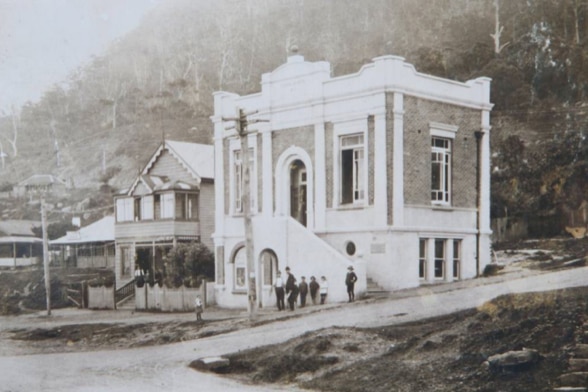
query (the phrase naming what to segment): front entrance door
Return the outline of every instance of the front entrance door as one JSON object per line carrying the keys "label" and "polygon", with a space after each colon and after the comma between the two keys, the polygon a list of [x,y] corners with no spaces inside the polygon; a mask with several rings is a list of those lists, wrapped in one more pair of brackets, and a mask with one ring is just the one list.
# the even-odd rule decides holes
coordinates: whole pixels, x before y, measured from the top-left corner
{"label": "front entrance door", "polygon": [[307,172],[304,163],[300,160],[294,160],[290,166],[290,215],[304,226],[307,226]]}
{"label": "front entrance door", "polygon": [[261,273],[260,282],[258,282],[258,298],[260,307],[268,307],[275,306],[276,300],[276,295],[274,291],[273,285],[275,281],[277,273],[278,261],[277,257],[274,251],[270,249],[264,249],[260,256],[260,269]]}

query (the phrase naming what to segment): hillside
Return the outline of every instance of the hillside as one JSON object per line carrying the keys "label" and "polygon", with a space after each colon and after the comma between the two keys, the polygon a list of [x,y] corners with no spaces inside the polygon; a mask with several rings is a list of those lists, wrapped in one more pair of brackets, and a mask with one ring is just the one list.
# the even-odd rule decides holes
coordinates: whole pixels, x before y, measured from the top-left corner
{"label": "hillside", "polygon": [[585,198],[588,174],[588,148],[584,137],[587,118],[584,103],[588,90],[586,30],[588,9],[583,2],[568,0],[497,1],[481,0],[374,0],[366,3],[350,0],[312,2],[301,0],[258,0],[236,1],[174,0],[160,3],[136,30],[111,45],[109,50],[45,93],[43,98],[0,118],[0,136],[7,156],[0,167],[0,185],[10,186],[32,173],[50,172],[90,191],[99,187],[101,176],[110,169],[117,172],[110,182],[115,188],[126,187],[162,138],[205,143],[212,143],[212,92],[222,90],[246,93],[258,91],[261,74],[272,70],[284,62],[290,47],[295,44],[309,61],[329,60],[334,75],[352,73],[378,55],[391,54],[403,56],[421,72],[463,81],[482,75],[493,78],[492,146],[494,153],[493,214],[549,212],[561,207],[574,208]]}

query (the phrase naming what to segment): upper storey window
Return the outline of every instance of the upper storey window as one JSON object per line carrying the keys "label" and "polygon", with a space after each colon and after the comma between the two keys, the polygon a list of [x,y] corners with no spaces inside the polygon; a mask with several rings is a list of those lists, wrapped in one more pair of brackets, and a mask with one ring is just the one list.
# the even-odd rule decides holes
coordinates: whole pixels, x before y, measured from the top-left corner
{"label": "upper storey window", "polygon": [[[244,176],[243,155],[241,150],[237,149],[232,151],[232,191],[231,196],[234,213],[242,213],[244,208],[243,203]],[[254,148],[249,148],[249,168],[250,174],[249,178],[250,186],[250,196],[251,212],[255,211],[256,199],[255,197],[256,193],[256,181],[255,152]]]}
{"label": "upper storey window", "polygon": [[341,204],[346,204],[358,202],[365,200],[365,153],[364,136],[362,132],[361,134],[356,134],[341,136],[340,141],[340,156],[341,168],[340,176],[341,182],[340,186],[341,192]]}
{"label": "upper storey window", "polygon": [[458,128],[457,126],[432,122],[430,123],[431,145],[431,204],[447,206],[451,205],[452,173],[452,152],[453,144]]}
{"label": "upper storey window", "polygon": [[431,144],[431,199],[433,203],[444,204],[450,204],[451,174],[451,141],[448,139],[433,137]]}

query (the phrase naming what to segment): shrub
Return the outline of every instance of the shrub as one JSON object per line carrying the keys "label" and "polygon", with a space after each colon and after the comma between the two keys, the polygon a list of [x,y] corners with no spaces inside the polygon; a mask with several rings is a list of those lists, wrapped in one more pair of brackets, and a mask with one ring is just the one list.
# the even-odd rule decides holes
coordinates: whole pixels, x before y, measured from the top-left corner
{"label": "shrub", "polygon": [[191,243],[189,244],[179,244],[171,249],[167,253],[164,265],[163,282],[167,287],[178,287],[183,284],[188,287],[198,287],[201,283],[203,279],[214,280],[214,257],[212,253],[206,246],[201,243]]}

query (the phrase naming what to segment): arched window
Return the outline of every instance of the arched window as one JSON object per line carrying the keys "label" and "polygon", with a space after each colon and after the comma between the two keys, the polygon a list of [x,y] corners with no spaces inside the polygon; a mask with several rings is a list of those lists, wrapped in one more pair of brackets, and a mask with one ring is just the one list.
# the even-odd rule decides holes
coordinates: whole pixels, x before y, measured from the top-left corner
{"label": "arched window", "polygon": [[246,260],[246,252],[245,247],[240,247],[234,254],[233,260],[234,268],[234,291],[246,291],[247,286],[246,275],[247,277],[246,270],[247,263]]}

